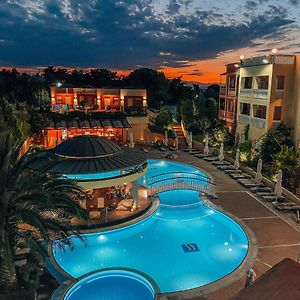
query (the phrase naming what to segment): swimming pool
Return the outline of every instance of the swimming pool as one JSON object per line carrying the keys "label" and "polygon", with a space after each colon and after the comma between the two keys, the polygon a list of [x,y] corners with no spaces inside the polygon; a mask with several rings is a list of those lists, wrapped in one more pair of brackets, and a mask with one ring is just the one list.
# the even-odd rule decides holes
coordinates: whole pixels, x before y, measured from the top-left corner
{"label": "swimming pool", "polygon": [[[85,234],[86,247],[78,238],[72,237],[75,247],[73,251],[67,248],[64,253],[54,244],[52,249],[53,255],[58,265],[66,272],[75,278],[81,277],[85,274],[108,268],[128,268],[147,274],[158,286],[161,293],[181,291],[199,287],[215,281],[227,275],[236,269],[246,257],[248,249],[248,240],[246,234],[239,225],[227,216],[204,204],[200,198],[198,192],[190,190],[174,190],[165,192],[159,194],[160,204],[156,212],[146,219],[135,224],[123,228],[102,233]],[[203,172],[191,166],[170,162],[150,160],[147,176],[140,181],[147,186],[147,179],[165,172],[189,172],[202,176],[206,176]]]}
{"label": "swimming pool", "polygon": [[68,289],[64,297],[64,300],[96,300],[94,299],[103,300],[108,300],[106,299],[115,300],[153,300],[155,292],[151,284],[145,278],[138,274],[124,270],[105,270],[107,271],[98,272],[91,274],[85,277]]}

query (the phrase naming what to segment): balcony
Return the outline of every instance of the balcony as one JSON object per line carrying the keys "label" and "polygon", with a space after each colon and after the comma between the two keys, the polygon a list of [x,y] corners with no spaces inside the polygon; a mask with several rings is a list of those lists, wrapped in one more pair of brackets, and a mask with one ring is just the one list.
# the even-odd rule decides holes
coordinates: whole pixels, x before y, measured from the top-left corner
{"label": "balcony", "polygon": [[253,117],[251,119],[251,126],[262,129],[264,129],[266,124],[266,120],[264,119]]}
{"label": "balcony", "polygon": [[223,110],[219,109],[218,116],[219,119],[221,120],[225,120],[226,113],[225,110]]}
{"label": "balcony", "polygon": [[234,113],[232,112],[227,111],[226,114],[226,119],[230,120],[234,120]]}
{"label": "balcony", "polygon": [[284,90],[276,90],[275,93],[275,99],[283,99],[284,95]]}
{"label": "balcony", "polygon": [[251,89],[241,89],[240,93],[240,97],[251,98],[252,98],[252,96],[253,94]]}
{"label": "balcony", "polygon": [[268,89],[241,89],[240,93],[240,97],[256,99],[264,99],[262,100],[268,99]]}
{"label": "balcony", "polygon": [[256,89],[252,90],[253,92],[253,98],[260,99],[267,99],[268,97],[268,89]]}
{"label": "balcony", "polygon": [[234,88],[229,88],[228,91],[228,96],[231,97],[236,97],[237,93],[237,90]]}
{"label": "balcony", "polygon": [[226,87],[222,86],[220,88],[220,94],[221,96],[225,96],[226,94]]}
{"label": "balcony", "polygon": [[241,114],[239,115],[238,116],[238,122],[242,124],[246,125],[250,124],[250,116]]}

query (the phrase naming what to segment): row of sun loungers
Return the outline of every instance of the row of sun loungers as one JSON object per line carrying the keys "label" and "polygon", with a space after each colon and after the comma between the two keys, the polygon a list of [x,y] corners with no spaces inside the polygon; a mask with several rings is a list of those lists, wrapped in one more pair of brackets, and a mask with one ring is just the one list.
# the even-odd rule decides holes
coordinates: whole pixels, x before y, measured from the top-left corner
{"label": "row of sun loungers", "polygon": [[220,170],[227,174],[231,177],[236,180],[243,186],[250,189],[251,192],[265,201],[272,203],[273,206],[280,211],[295,212],[297,216],[297,222],[300,222],[300,206],[282,196],[278,196],[274,194],[272,189],[268,187],[261,183],[257,183],[253,177],[245,173],[228,162],[226,161],[219,161],[218,156],[213,156],[207,155],[201,152],[196,149],[188,149],[185,151],[196,157],[212,163],[214,165]]}

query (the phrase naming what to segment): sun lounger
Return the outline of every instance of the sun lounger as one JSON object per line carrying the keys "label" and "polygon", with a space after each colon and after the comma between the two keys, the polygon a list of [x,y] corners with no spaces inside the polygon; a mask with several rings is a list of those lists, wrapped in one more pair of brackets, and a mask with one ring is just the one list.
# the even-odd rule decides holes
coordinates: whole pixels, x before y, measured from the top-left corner
{"label": "sun lounger", "polygon": [[279,210],[292,211],[300,211],[300,206],[296,204],[291,202],[285,203],[272,202],[273,206]]}
{"label": "sun lounger", "polygon": [[272,190],[271,188],[267,187],[266,187],[262,184],[257,185],[257,184],[254,185],[256,186],[250,189],[251,191],[251,192],[255,193],[260,192],[271,192]]}
{"label": "sun lounger", "polygon": [[230,164],[226,161],[215,161],[211,163],[214,165],[217,166],[229,166]]}
{"label": "sun lounger", "polygon": [[259,191],[261,192],[257,192],[255,193],[259,196],[274,196],[276,195],[272,192],[268,191]]}
{"label": "sun lounger", "polygon": [[203,159],[209,156],[210,155],[202,153],[200,154],[196,154],[194,155],[195,157]]}
{"label": "sun lounger", "polygon": [[169,150],[172,151],[176,151],[178,149],[175,147],[169,147]]}
{"label": "sun lounger", "polygon": [[228,169],[223,171],[227,174],[240,174],[243,172],[241,170],[235,169]]}
{"label": "sun lounger", "polygon": [[230,173],[232,174],[229,174],[232,178],[237,179],[247,179],[251,178],[251,176],[244,173],[240,173],[236,174],[234,173]]}
{"label": "sun lounger", "polygon": [[184,152],[197,151],[199,151],[197,149],[193,148],[188,148],[184,150]]}
{"label": "sun lounger", "polygon": [[238,179],[238,182],[242,185],[247,188],[251,188],[256,186],[255,182],[254,184],[252,180],[248,179]]}
{"label": "sun lounger", "polygon": [[218,159],[218,157],[216,156],[212,156],[203,158],[205,160],[209,162],[217,161]]}
{"label": "sun lounger", "polygon": [[227,164],[229,165],[221,165],[217,167],[219,169],[224,171],[225,170],[236,170],[236,169],[233,165]]}
{"label": "sun lounger", "polygon": [[201,154],[202,152],[198,150],[193,150],[189,152],[188,153],[192,155],[198,154]]}

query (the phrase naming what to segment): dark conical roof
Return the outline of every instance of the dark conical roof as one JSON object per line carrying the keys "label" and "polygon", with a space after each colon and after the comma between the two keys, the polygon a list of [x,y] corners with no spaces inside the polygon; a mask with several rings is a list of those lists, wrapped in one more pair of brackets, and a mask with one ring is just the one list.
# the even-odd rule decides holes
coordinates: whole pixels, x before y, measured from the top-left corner
{"label": "dark conical roof", "polygon": [[134,168],[146,163],[147,159],[144,152],[137,149],[133,149],[126,147],[121,147],[113,141],[97,136],[79,136],[66,140],[53,149],[45,151],[36,155],[36,159],[29,164],[29,169],[40,171],[46,171],[50,173],[65,174],[87,174],[98,173],[129,168]]}
{"label": "dark conical roof", "polygon": [[84,135],[82,136],[78,136],[67,140],[58,145],[54,150],[55,154],[62,157],[79,158],[90,158],[103,157],[113,155],[122,152],[121,147],[112,141],[98,136],[88,135]]}

